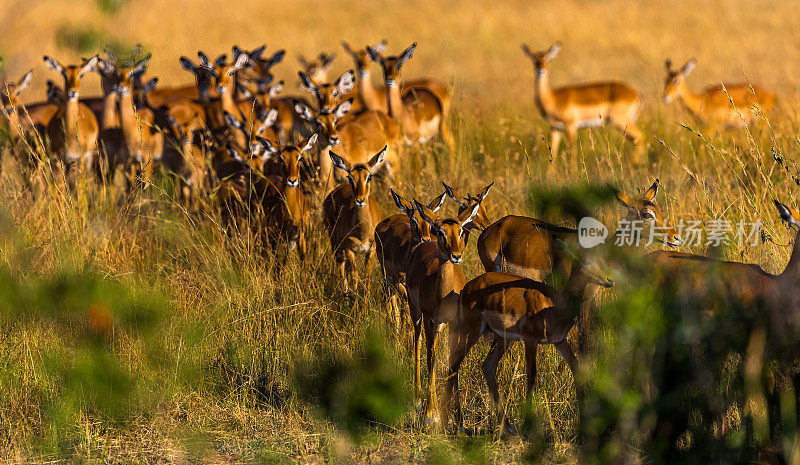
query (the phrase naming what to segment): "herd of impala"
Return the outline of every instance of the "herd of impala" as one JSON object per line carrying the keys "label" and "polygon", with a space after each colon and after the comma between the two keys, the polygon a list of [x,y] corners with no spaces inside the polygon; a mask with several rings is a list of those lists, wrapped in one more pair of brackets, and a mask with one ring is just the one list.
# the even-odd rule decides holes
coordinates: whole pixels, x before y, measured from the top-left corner
{"label": "herd of impala", "polygon": [[[179,65],[194,77],[194,85],[157,89],[158,78],[145,79],[149,58],[135,49],[130,60],[121,60],[109,51],[72,66],[44,56],[45,66],[63,77],[63,86],[48,81],[47,101],[23,106],[17,98],[31,81],[32,70],[17,81],[2,84],[3,121],[18,154],[45,140],[53,161],[69,178],[80,175],[109,176],[122,172],[129,190],[147,188],[157,166],[178,175],[181,197],[191,206],[200,191],[217,190],[223,223],[231,234],[241,227],[266,239],[268,248],[284,242],[303,259],[312,210],[320,211],[345,290],[358,289],[357,255],[363,255],[367,274],[376,255],[385,275],[387,298],[396,330],[401,326],[400,300],[407,302],[414,333],[416,402],[422,403],[421,336],[425,332],[428,381],[425,406],[425,423],[444,424],[453,401],[459,424],[458,373],[462,360],[481,335],[495,335],[482,369],[495,406],[501,409],[495,370],[511,341],[524,341],[528,390],[535,385],[537,345],[553,343],[575,376],[576,359],[566,339],[584,303],[601,287],[612,286],[589,262],[584,251],[572,248],[578,231],[524,216],[507,216],[493,222],[486,213],[485,200],[493,184],[473,196],[443,184],[444,192],[426,204],[389,190],[399,213],[383,219],[370,189],[378,172],[391,184],[394,164],[406,153],[404,146],[426,144],[438,137],[450,151],[456,146],[447,124],[451,92],[440,82],[429,79],[401,80],[401,68],[414,54],[416,43],[396,55],[385,54],[386,41],[359,49],[343,44],[355,67],[332,80],[328,75],[335,55],[323,52],[313,60],[300,57],[299,86],[312,96],[282,96],[284,81],[275,82],[271,69],[284,58],[284,50],[267,57],[264,46],[248,51],[233,46],[231,60],[225,53],[212,60],[199,51],[197,62],[181,56]],[[578,128],[612,124],[636,145],[637,157],[644,139],[636,124],[640,95],[624,83],[610,82],[551,88],[548,69],[562,47],[557,43],[541,52],[522,45],[535,68],[534,103],[551,127],[551,152],[556,155],[564,132],[574,159]],[[765,116],[774,104],[774,95],[754,85],[711,86],[699,95],[689,90],[684,81],[696,64],[692,59],[677,71],[667,60],[664,102],[679,98],[691,113],[711,128],[742,126]],[[757,267],[680,253],[657,252],[651,257],[673,277],[691,276],[700,284],[712,266],[721,268],[734,284],[729,291],[749,298],[770,293],[773,305],[787,305],[780,297],[800,288],[800,248],[796,243],[789,265],[781,275],[770,275]],[[638,199],[615,190],[616,198],[627,211],[627,219],[644,221],[664,230],[664,244],[677,246],[681,239],[667,225],[655,199],[659,186],[657,181]],[[449,324],[450,359],[444,417],[440,419],[434,366],[437,336],[445,323]],[[477,249],[486,273],[468,282],[460,266],[470,232],[478,232]],[[79,99],[81,81],[92,71],[101,77],[103,97]],[[798,211],[776,202],[781,218],[800,228]],[[369,75],[372,61],[380,65],[385,86],[375,87]],[[455,203],[457,215],[438,214],[447,197]],[[559,289],[543,283],[554,273],[565,277]],[[311,204],[312,190],[326,195],[320,207]]]}

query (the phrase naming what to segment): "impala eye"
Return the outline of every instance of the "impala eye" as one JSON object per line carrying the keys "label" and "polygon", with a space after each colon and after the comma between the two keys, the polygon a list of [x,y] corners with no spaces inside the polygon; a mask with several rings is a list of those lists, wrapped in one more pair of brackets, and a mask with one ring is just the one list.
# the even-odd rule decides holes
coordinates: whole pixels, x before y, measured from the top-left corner
{"label": "impala eye", "polygon": [[642,217],[646,219],[655,219],[655,217],[651,212],[647,211],[645,211],[644,213],[643,211]]}

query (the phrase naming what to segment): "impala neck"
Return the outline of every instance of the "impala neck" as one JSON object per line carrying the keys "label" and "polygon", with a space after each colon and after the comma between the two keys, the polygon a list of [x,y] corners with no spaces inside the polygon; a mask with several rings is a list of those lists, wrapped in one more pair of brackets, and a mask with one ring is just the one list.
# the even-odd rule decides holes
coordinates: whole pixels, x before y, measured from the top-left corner
{"label": "impala neck", "polygon": [[795,280],[800,280],[800,229],[798,229],[798,233],[796,234],[794,243],[790,258],[785,269],[780,275],[782,277],[786,277]]}
{"label": "impala neck", "polygon": [[[8,126],[8,130],[13,137],[22,137],[23,127],[21,126],[19,105],[11,107],[10,105],[7,107],[0,107],[3,113],[0,117],[0,127],[4,127]],[[13,108],[9,113],[8,108]]]}
{"label": "impala neck", "polygon": [[535,103],[543,117],[547,117],[548,114],[554,113],[555,107],[555,101],[552,90],[549,83],[549,71],[545,71],[541,74],[536,73],[536,80],[534,90]]}
{"label": "impala neck", "polygon": [[102,129],[119,128],[119,122],[116,110],[116,106],[118,99],[118,93],[113,91],[106,93],[103,97],[103,105],[101,127]]}
{"label": "impala neck", "polygon": [[680,83],[678,96],[685,107],[696,116],[700,116],[702,109],[702,96],[694,93],[689,89],[685,82]]}
{"label": "impala neck", "polygon": [[65,105],[64,110],[65,132],[67,144],[77,143],[78,139],[78,130],[79,102],[77,95],[75,98],[67,99]]}
{"label": "impala neck", "polygon": [[371,110],[379,109],[380,105],[380,98],[371,80],[371,76],[369,70],[360,70],[358,77],[358,90],[359,98],[364,108]]}
{"label": "impala neck", "polygon": [[400,86],[399,82],[395,81],[390,86],[387,82],[387,113],[392,117],[398,121],[403,128],[410,128],[415,126],[412,117],[403,104],[401,95],[400,94]]}
{"label": "impala neck", "polygon": [[139,130],[139,125],[137,119],[136,111],[133,100],[132,92],[119,94],[119,115],[120,125],[126,140],[130,143],[134,143],[140,139]]}

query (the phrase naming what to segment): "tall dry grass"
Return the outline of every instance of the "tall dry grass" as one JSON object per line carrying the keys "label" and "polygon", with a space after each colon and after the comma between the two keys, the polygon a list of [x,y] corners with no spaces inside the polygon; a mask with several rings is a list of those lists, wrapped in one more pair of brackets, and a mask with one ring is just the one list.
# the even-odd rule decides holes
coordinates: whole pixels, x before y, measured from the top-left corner
{"label": "tall dry grass", "polygon": [[[154,54],[148,73],[161,77],[162,84],[189,83],[189,75],[177,66],[177,57],[205,50],[211,55],[228,52],[234,43],[249,48],[267,42],[270,51],[285,47],[289,52],[277,75],[294,83],[294,54],[337,49],[337,72],[352,66],[338,45],[341,38],[357,44],[388,38],[390,51],[418,41],[418,52],[404,70],[407,76],[427,75],[451,82],[456,96],[452,118],[460,149],[452,155],[437,147],[409,155],[397,176],[399,192],[425,200],[442,191],[440,180],[472,192],[495,180],[486,205],[492,219],[508,213],[544,215],[533,207],[541,189],[610,182],[633,194],[659,178],[663,186],[657,200],[673,223],[680,218],[761,221],[773,241],[720,251],[727,258],[755,263],[779,272],[787,261],[789,237],[770,203],[774,197],[796,206],[797,98],[800,21],[792,2],[625,2],[621,1],[463,2],[457,8],[447,2],[236,2],[131,0],[116,13],[100,12],[94,2],[12,1],[0,5],[0,48],[8,75],[13,78],[34,67],[34,84],[25,101],[41,99],[44,79],[55,78],[40,62],[42,53],[73,61],[80,53],[58,47],[57,31],[64,27],[97,30],[102,40],[142,44]],[[5,276],[0,376],[0,450],[8,460],[77,458],[139,461],[196,459],[202,461],[315,461],[347,457],[356,461],[456,460],[509,462],[518,460],[531,445],[520,439],[496,442],[492,436],[456,440],[423,434],[408,411],[398,423],[348,435],[347,415],[304,393],[297,380],[323,387],[326,381],[302,376],[309,359],[341,361],[367,348],[375,336],[387,350],[380,359],[394,370],[369,375],[410,384],[412,368],[407,331],[398,340],[385,332],[387,315],[377,276],[354,298],[342,294],[324,234],[316,224],[307,261],[277,269],[273,258],[259,256],[251,238],[226,238],[210,197],[199,213],[190,213],[174,202],[172,184],[164,178],[141,198],[123,200],[119,186],[85,185],[73,196],[54,176],[35,200],[27,192],[6,146],[2,171],[2,266]],[[628,81],[648,99],[639,122],[647,138],[647,164],[635,167],[629,162],[632,149],[616,132],[594,129],[581,133],[578,171],[562,157],[554,160],[554,174],[548,174],[546,128],[532,105],[533,68],[518,48],[522,40],[542,49],[557,39],[565,49],[553,64],[554,83],[611,78]],[[679,108],[658,103],[665,57],[678,61],[695,55],[700,63],[689,81],[696,90],[709,81],[750,79],[778,92],[781,105],[768,123],[742,131],[723,132],[711,138]],[[571,376],[558,368],[558,355],[548,346],[540,354],[540,385],[533,402],[549,439],[545,461],[574,460],[575,410]],[[490,403],[478,368],[486,345],[480,345],[465,364],[461,382],[468,426],[486,428]],[[501,375],[509,411],[515,414],[523,397],[523,357],[517,347],[505,358]],[[94,304],[110,308],[115,331],[108,335],[86,323]],[[610,225],[622,216],[621,207],[610,203],[594,212]],[[473,244],[469,244],[465,269],[468,279],[481,272]],[[393,211],[385,188],[376,192],[386,214]],[[99,84],[90,76],[82,95],[97,94]],[[116,367],[110,379],[98,360]],[[97,388],[104,397],[85,397],[84,391]],[[364,370],[344,365],[344,374]],[[367,382],[356,376],[346,386]],[[548,218],[569,225],[561,215]]]}

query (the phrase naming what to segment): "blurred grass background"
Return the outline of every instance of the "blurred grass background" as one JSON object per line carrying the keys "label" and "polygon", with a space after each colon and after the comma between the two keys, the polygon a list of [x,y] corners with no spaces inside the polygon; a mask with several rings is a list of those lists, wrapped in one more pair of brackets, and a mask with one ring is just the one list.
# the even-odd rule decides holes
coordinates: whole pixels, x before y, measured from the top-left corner
{"label": "blurred grass background", "polygon": [[[498,441],[490,435],[461,439],[426,435],[414,426],[410,399],[412,364],[407,329],[399,342],[385,332],[387,315],[376,278],[356,299],[342,295],[326,240],[319,226],[312,235],[309,259],[276,271],[273,260],[259,257],[250,238],[225,239],[213,207],[191,215],[174,202],[167,182],[148,202],[120,203],[114,191],[90,184],[75,198],[55,186],[37,202],[27,196],[10,155],[3,153],[2,196],[0,380],[0,453],[7,460],[206,461],[320,461],[346,457],[349,461],[513,462],[525,457],[554,464],[575,461],[576,412],[571,378],[552,347],[540,349],[540,384],[527,418],[530,443],[519,437]],[[725,258],[757,263],[771,271],[782,271],[788,257],[790,237],[771,206],[772,197],[796,206],[797,153],[800,22],[794,1],[630,2],[620,0],[529,2],[451,2],[265,1],[216,2],[191,0],[15,1],[0,2],[0,48],[6,73],[14,80],[33,67],[34,81],[23,102],[44,98],[44,80],[57,78],[40,63],[44,53],[68,62],[99,52],[107,43],[123,47],[139,42],[154,55],[147,73],[161,77],[160,85],[191,83],[190,75],[178,67],[177,57],[203,50],[213,57],[236,44],[249,49],[267,42],[269,53],[285,47],[290,55],[275,68],[277,76],[294,84],[297,68],[294,55],[336,50],[338,56],[332,76],[353,66],[338,43],[361,45],[387,38],[391,52],[418,41],[417,54],[404,68],[405,77],[426,75],[451,83],[455,94],[452,118],[460,149],[448,156],[435,147],[409,157],[397,177],[401,194],[425,200],[442,191],[440,179],[471,193],[495,180],[486,205],[493,220],[507,213],[544,215],[535,205],[541,190],[610,182],[633,196],[659,178],[663,186],[657,198],[671,224],[679,218],[760,221],[774,241],[720,251]],[[647,138],[647,165],[630,165],[631,149],[616,132],[593,129],[580,134],[578,172],[563,157],[554,160],[554,174],[548,174],[546,127],[533,106],[533,70],[518,46],[524,41],[537,50],[559,39],[565,48],[553,64],[554,85],[602,79],[623,79],[642,92],[646,103],[639,123]],[[693,56],[699,61],[688,83],[695,91],[710,82],[752,80],[778,93],[779,105],[768,126],[710,137],[677,105],[666,107],[659,102],[665,57],[679,63]],[[461,381],[468,426],[487,428],[490,403],[479,368],[487,345],[481,343],[464,365]],[[511,413],[522,405],[524,368],[520,347],[513,348],[502,364],[501,382]],[[595,207],[598,216],[611,225],[624,214],[616,204]],[[469,280],[482,271],[471,241],[464,270]],[[647,327],[647,299],[630,312],[633,328]],[[99,95],[99,78],[90,74],[82,87],[82,96]],[[384,188],[375,192],[387,215],[394,212]],[[570,224],[556,213],[546,215],[557,224]]]}

